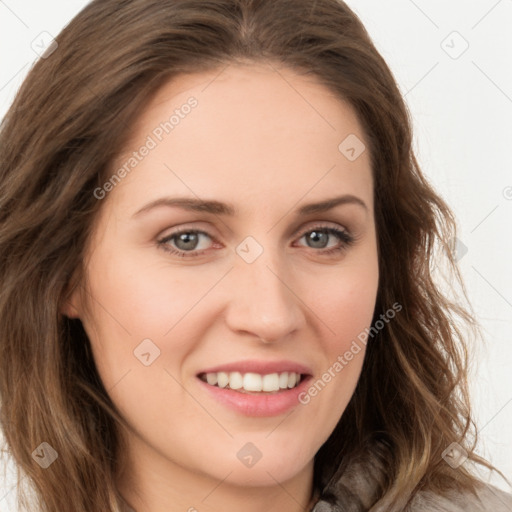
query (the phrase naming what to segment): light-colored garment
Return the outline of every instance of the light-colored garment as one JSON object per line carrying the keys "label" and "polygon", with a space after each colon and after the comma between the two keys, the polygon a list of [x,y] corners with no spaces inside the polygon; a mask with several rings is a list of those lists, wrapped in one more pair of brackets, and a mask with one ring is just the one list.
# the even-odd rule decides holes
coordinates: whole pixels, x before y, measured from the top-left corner
{"label": "light-colored garment", "polygon": [[512,495],[488,484],[482,484],[482,488],[478,492],[478,499],[469,494],[453,493],[450,498],[424,491],[419,492],[405,508],[391,509],[385,506],[375,509],[365,508],[363,504],[364,498],[360,502],[361,495],[357,495],[357,490],[353,489],[355,496],[350,505],[346,506],[339,502],[334,489],[333,492],[334,502],[331,498],[327,501],[321,498],[315,505],[312,512],[365,512],[376,510],[380,512],[475,512],[512,512]]}
{"label": "light-colored garment", "polygon": [[385,503],[375,505],[379,494],[378,490],[383,483],[384,468],[381,462],[370,453],[364,458],[352,462],[345,468],[339,468],[320,494],[311,512],[463,512],[512,512],[512,495],[484,482],[479,485],[476,496],[471,493],[463,493],[452,490],[442,495],[426,490],[419,491],[410,498],[405,496],[402,505],[392,507]]}

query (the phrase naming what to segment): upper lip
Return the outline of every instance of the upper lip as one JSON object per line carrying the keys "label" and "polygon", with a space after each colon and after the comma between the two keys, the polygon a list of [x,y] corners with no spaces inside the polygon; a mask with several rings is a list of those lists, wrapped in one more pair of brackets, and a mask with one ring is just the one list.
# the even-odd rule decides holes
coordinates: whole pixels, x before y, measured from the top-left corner
{"label": "upper lip", "polygon": [[230,372],[251,373],[256,373],[264,375],[273,373],[292,372],[303,374],[311,375],[311,369],[307,366],[303,364],[287,360],[268,361],[260,360],[244,360],[221,364],[216,366],[207,368],[199,372],[198,375],[205,373]]}

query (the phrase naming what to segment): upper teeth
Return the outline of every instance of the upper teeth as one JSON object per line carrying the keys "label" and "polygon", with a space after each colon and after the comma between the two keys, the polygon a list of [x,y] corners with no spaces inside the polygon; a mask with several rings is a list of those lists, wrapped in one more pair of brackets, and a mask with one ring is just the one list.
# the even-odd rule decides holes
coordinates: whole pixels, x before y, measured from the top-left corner
{"label": "upper teeth", "polygon": [[239,372],[217,372],[215,373],[207,373],[203,378],[209,385],[217,385],[218,387],[225,388],[229,385],[230,389],[242,389],[248,391],[263,391],[268,392],[277,391],[280,389],[294,388],[300,381],[300,374],[293,372],[285,372],[262,375],[255,373],[247,373],[243,374]]}

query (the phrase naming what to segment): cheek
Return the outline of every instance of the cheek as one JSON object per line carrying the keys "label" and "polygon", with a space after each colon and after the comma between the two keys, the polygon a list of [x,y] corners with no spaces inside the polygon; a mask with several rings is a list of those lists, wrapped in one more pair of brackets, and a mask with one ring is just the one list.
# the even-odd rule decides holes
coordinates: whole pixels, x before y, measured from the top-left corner
{"label": "cheek", "polygon": [[[93,312],[93,318],[84,323],[92,348],[98,371],[106,389],[113,389],[113,397],[123,387],[117,383],[129,373],[127,380],[140,382],[141,388],[151,380],[156,389],[168,388],[172,380],[166,372],[151,371],[166,368],[176,378],[180,379],[180,369],[188,355],[201,340],[204,332],[217,312],[208,294],[224,271],[220,269],[214,271],[193,266],[179,268],[168,265],[162,258],[145,260],[125,250],[122,255],[106,251],[111,257],[98,253],[90,262],[88,271]],[[142,354],[149,353],[145,358],[153,362],[148,366],[144,366]],[[158,372],[163,382],[153,382]],[[137,393],[129,394],[135,397]]]}
{"label": "cheek", "polygon": [[378,287],[378,267],[376,261],[370,260],[367,265],[362,261],[356,265],[347,265],[340,268],[334,276],[332,272],[329,278],[316,275],[316,287],[312,283],[308,288],[315,291],[308,293],[314,313],[323,321],[331,355],[347,348],[353,339],[370,326],[373,317]]}
{"label": "cheek", "polygon": [[309,416],[321,419],[318,426],[322,433],[317,438],[326,439],[333,431],[352,397],[361,373],[366,350],[367,331],[371,324],[375,305],[377,286],[371,279],[361,281],[355,277],[351,279],[339,280],[337,285],[330,285],[315,296],[315,311],[323,322],[323,334],[321,344],[324,355],[324,365],[299,399]]}
{"label": "cheek", "polygon": [[346,264],[338,269],[335,276],[331,274],[331,280],[316,274],[317,286],[308,288],[316,291],[309,295],[314,313],[321,319],[322,329],[322,346],[325,357],[325,363],[321,373],[311,385],[303,399],[303,403],[317,409],[315,414],[327,418],[326,431],[333,428],[341,416],[355,389],[364,360],[368,333],[373,317],[378,287],[378,264],[375,257],[366,259],[360,258],[356,264]]}
{"label": "cheek", "polygon": [[99,301],[115,320],[129,332],[132,340],[155,337],[161,339],[173,328],[187,319],[188,324],[191,318],[197,319],[194,309],[218,278],[216,273],[207,274],[196,267],[180,268],[172,268],[161,261],[143,261],[135,256],[126,255],[115,259],[115,264],[97,265],[96,269],[91,265],[91,275],[96,276],[92,282],[92,288]]}

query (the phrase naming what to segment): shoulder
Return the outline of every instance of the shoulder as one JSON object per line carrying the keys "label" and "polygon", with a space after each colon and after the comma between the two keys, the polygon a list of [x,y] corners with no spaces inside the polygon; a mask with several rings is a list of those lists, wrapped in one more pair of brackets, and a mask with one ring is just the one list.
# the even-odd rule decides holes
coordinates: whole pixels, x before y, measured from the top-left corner
{"label": "shoulder", "polygon": [[399,507],[391,508],[387,499],[379,501],[378,497],[385,486],[385,480],[386,468],[382,457],[376,456],[379,451],[369,451],[369,460],[364,457],[356,457],[339,466],[327,483],[320,492],[312,512],[361,512],[365,511],[380,512],[395,512],[399,510],[403,512],[512,512],[512,494],[511,494],[481,480],[477,480],[475,487],[475,493],[468,491],[462,491],[452,488],[442,492],[432,489],[425,489],[416,491],[409,500],[405,497]]}
{"label": "shoulder", "polygon": [[367,450],[355,453],[337,467],[328,481],[320,490],[312,512],[389,512],[459,512],[512,512],[512,494],[511,494],[481,480],[476,480],[475,493],[450,488],[442,492],[428,487],[414,492],[408,497],[404,496],[395,508],[390,507],[388,499],[378,499],[386,485],[387,468],[385,462],[389,455],[383,443],[376,443]]}
{"label": "shoulder", "polygon": [[482,482],[477,489],[477,494],[456,492],[457,491],[451,491],[442,496],[436,493],[429,491],[422,491],[417,493],[407,508],[407,512],[512,512],[512,495],[493,486]]}

